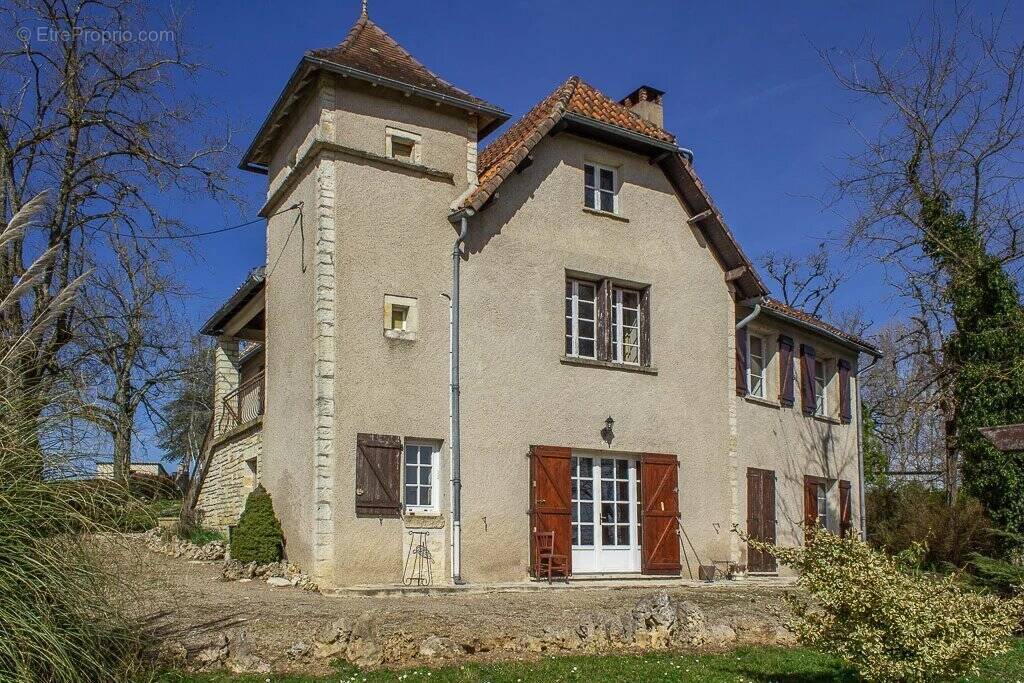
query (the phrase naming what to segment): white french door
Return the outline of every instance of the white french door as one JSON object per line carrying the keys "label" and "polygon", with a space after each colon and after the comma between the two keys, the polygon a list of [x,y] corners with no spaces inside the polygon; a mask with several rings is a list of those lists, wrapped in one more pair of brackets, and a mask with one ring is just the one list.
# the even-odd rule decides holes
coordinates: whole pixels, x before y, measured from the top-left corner
{"label": "white french door", "polygon": [[574,453],[571,461],[572,539],[572,561],[573,573],[638,572],[640,568],[639,494],[637,461],[627,457],[580,453]]}

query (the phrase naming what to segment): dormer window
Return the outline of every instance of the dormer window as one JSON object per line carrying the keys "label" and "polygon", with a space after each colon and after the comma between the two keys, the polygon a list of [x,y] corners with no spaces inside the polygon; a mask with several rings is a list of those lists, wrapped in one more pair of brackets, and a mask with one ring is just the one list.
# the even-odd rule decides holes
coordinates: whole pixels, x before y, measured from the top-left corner
{"label": "dormer window", "polygon": [[616,187],[616,173],[615,169],[586,162],[584,166],[585,188],[585,207],[594,210],[609,213],[618,213],[618,207]]}
{"label": "dormer window", "polygon": [[386,130],[386,155],[390,158],[400,161],[416,164],[420,163],[420,154],[421,136],[411,132],[389,127]]}

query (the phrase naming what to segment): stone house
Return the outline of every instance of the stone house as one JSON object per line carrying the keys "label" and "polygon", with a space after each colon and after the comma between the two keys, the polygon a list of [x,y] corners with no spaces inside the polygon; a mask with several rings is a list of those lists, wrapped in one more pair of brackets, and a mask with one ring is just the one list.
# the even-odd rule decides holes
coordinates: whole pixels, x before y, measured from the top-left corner
{"label": "stone house", "polygon": [[286,535],[287,555],[325,586],[393,583],[407,578],[411,545],[425,545],[436,581],[502,582],[529,579],[537,532],[554,532],[555,549],[569,558],[574,579],[613,573],[696,576],[698,564],[745,565],[751,572],[776,573],[772,559],[749,551],[733,528],[786,544],[801,543],[808,523],[845,533],[863,529],[858,372],[878,351],[865,341],[773,300],[695,172],[693,156],[664,125],[665,93],[645,85],[617,101],[572,76],[498,136],[509,115],[432,74],[364,14],[340,45],[304,55],[243,158],[241,168],[267,175],[267,259],[202,329],[218,338],[216,396],[207,479],[198,502],[209,523],[226,528],[236,519],[247,492],[260,481],[272,495]]}

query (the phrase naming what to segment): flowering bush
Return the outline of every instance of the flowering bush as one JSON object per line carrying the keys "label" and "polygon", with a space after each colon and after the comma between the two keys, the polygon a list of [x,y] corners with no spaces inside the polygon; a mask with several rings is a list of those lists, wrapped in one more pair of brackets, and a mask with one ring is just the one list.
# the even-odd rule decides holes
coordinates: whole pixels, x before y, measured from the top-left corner
{"label": "flowering bush", "polygon": [[978,664],[984,659],[1008,651],[1012,635],[1024,616],[1024,599],[1019,595],[1009,599],[979,594],[964,586],[956,575],[937,576],[917,571],[917,562],[924,548],[919,546],[896,557],[874,550],[857,538],[842,538],[824,531],[814,534],[803,548],[783,548],[746,539],[750,546],[773,553],[778,560],[799,572],[798,584],[805,590],[787,597],[795,615],[790,625],[802,643],[832,653],[854,666],[866,681],[920,681],[959,677],[978,672]]}

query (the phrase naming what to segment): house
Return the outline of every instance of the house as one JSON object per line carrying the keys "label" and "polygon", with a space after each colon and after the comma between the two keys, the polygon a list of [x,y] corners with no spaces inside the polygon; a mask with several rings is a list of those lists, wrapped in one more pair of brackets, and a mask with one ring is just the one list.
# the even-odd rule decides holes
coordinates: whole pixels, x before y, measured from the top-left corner
{"label": "house", "polygon": [[[143,474],[165,478],[171,477],[161,462],[132,462],[129,467],[130,472],[134,474]],[[114,479],[114,469],[113,460],[96,461],[96,477],[103,479]]]}
{"label": "house", "polygon": [[753,572],[777,572],[771,558],[749,550],[732,528],[785,544],[802,543],[806,522],[844,533],[864,528],[858,368],[878,351],[865,341],[772,299],[694,170],[693,156],[664,125],[665,93],[645,84],[617,101],[577,77],[569,78],[502,133],[505,111],[441,79],[412,57],[364,13],[339,45],[303,56],[242,160],[241,168],[267,175],[267,259],[202,329],[218,338],[216,412],[208,452],[208,477],[198,502],[209,523],[228,527],[257,481],[271,493],[286,536],[287,555],[326,586],[401,582],[412,544],[425,546],[437,577],[474,583],[528,580],[538,532],[554,532],[555,550],[569,556],[574,578],[613,573],[696,576],[698,562],[746,565]]}

